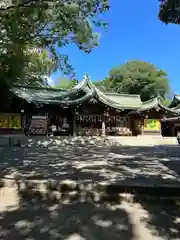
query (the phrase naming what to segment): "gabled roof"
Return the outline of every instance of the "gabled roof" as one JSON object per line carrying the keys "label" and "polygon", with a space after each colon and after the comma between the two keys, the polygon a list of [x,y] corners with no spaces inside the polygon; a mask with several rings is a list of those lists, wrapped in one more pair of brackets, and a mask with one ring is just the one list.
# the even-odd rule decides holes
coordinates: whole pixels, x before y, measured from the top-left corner
{"label": "gabled roof", "polygon": [[178,94],[174,95],[174,96],[169,105],[167,106],[170,108],[174,108],[178,106],[179,104],[180,106],[180,95]]}
{"label": "gabled roof", "polygon": [[173,110],[179,113],[180,113],[180,102],[176,107],[170,108]]}
{"label": "gabled roof", "polygon": [[117,109],[135,109],[139,108],[142,104],[142,102],[139,95],[123,94],[108,92],[103,92],[98,89],[92,82],[89,77],[90,76],[86,76],[86,83],[90,88],[94,90],[95,96],[102,102],[106,105]]}
{"label": "gabled roof", "polygon": [[118,104],[124,104],[122,105],[128,108],[130,107],[131,108],[137,108],[141,106],[142,105],[142,101],[141,100],[140,95],[134,95],[126,94],[110,93],[105,93],[104,95],[108,97],[112,102],[116,102]]}
{"label": "gabled roof", "polygon": [[17,85],[12,87],[11,91],[18,97],[30,103],[41,104],[56,104],[65,106],[76,105],[82,104],[83,102],[88,101],[92,98],[95,98],[107,106],[120,110],[133,110],[132,112],[140,112],[145,111],[150,109],[159,107],[164,109],[173,113],[178,113],[177,109],[170,108],[163,105],[159,97],[150,100],[145,102],[142,102],[139,95],[123,94],[104,92],[100,91],[92,82],[88,75],[86,74],[82,81],[78,83],[75,87],[69,90],[62,89],[48,88],[37,87],[21,86]]}
{"label": "gabled roof", "polygon": [[173,114],[178,114],[178,112],[177,111],[166,106],[162,103],[161,97],[156,97],[154,98],[142,103],[141,107],[136,110],[137,111],[133,111],[130,113],[135,113],[133,112],[139,113],[145,111],[147,111],[151,109],[155,109],[159,108],[164,109],[164,110],[172,113]]}
{"label": "gabled roof", "polygon": [[91,89],[87,89],[87,85],[85,88],[85,84],[79,83],[76,87],[69,90],[62,89],[48,88],[36,87],[26,86],[14,85],[11,90],[16,96],[30,103],[41,104],[64,104],[69,105],[74,104],[78,104],[88,99],[93,96],[93,92]]}
{"label": "gabled roof", "polygon": [[91,80],[87,74],[80,83],[78,83],[75,87],[70,90],[59,89],[49,88],[35,87],[23,86],[17,85],[12,87],[11,91],[17,96],[21,98],[30,103],[43,104],[65,104],[63,105],[78,104],[83,102],[86,101],[92,97],[96,98],[107,106],[122,110],[125,109],[135,109],[139,108],[142,104],[141,100],[139,95],[120,94],[116,93],[104,93],[97,88],[91,81]]}

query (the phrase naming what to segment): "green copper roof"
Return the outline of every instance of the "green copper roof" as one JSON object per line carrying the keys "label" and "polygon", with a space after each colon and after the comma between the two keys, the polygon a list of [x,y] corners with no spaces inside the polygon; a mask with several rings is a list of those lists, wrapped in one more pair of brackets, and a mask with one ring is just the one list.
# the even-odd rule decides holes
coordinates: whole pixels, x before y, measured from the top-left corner
{"label": "green copper roof", "polygon": [[122,94],[114,93],[104,93],[97,88],[93,84],[88,76],[85,76],[82,81],[78,83],[75,87],[70,90],[61,89],[32,87],[18,86],[13,86],[12,91],[15,95],[27,101],[28,102],[32,102],[38,104],[65,104],[63,105],[78,104],[88,100],[89,98],[94,97],[108,106],[114,108],[123,110],[124,109],[135,109],[139,108],[142,104],[140,97],[137,95]]}
{"label": "green copper roof", "polygon": [[80,82],[73,88],[69,90],[62,89],[48,88],[18,86],[14,86],[11,90],[15,95],[21,98],[30,103],[41,104],[56,104],[65,106],[66,105],[73,105],[80,104],[86,101],[88,101],[93,97],[105,104],[107,106],[117,109],[122,110],[126,109],[133,110],[140,112],[148,110],[152,108],[160,107],[170,112],[177,113],[177,109],[172,109],[163,105],[160,98],[155,98],[150,100],[146,102],[142,102],[139,95],[122,94],[106,92],[100,91],[91,81],[87,74],[81,82]]}
{"label": "green copper roof", "polygon": [[180,113],[180,103],[175,107],[171,108],[172,110]]}
{"label": "green copper roof", "polygon": [[168,107],[163,104],[161,98],[159,97],[155,97],[157,98],[154,98],[142,103],[141,107],[139,108],[135,111],[134,111],[130,113],[138,112],[142,112],[147,111],[151,109],[155,109],[159,108],[164,109],[164,110],[172,113],[173,114],[177,114],[179,113],[175,110]]}
{"label": "green copper roof", "polygon": [[120,94],[116,93],[105,93],[105,95],[110,101],[115,103],[118,104],[122,105],[127,108],[139,108],[142,104],[142,102],[139,95]]}
{"label": "green copper roof", "polygon": [[30,103],[41,104],[63,104],[68,105],[73,104],[77,104],[92,97],[93,93],[92,90],[88,89],[88,91],[81,86],[80,87],[76,89],[76,88],[69,90],[60,89],[48,88],[43,88],[35,87],[37,88],[32,87],[18,86],[14,86],[11,90],[17,97],[21,98]]}
{"label": "green copper roof", "polygon": [[174,108],[178,106],[179,104],[180,106],[180,95],[178,94],[174,96],[168,107],[170,108]]}
{"label": "green copper roof", "polygon": [[45,101],[47,101],[51,99],[62,99],[63,96],[66,96],[66,92],[61,89],[55,90],[56,89],[46,88],[39,88],[18,86],[14,86],[11,90],[17,96],[27,101],[28,102]]}

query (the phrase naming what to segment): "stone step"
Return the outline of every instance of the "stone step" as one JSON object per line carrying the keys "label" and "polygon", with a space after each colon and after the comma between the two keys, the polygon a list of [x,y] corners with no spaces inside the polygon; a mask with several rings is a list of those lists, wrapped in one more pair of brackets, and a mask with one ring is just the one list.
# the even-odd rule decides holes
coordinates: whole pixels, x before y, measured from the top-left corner
{"label": "stone step", "polygon": [[23,135],[0,135],[0,145],[1,147],[5,147],[20,146],[26,142],[27,142],[27,137],[26,137]]}

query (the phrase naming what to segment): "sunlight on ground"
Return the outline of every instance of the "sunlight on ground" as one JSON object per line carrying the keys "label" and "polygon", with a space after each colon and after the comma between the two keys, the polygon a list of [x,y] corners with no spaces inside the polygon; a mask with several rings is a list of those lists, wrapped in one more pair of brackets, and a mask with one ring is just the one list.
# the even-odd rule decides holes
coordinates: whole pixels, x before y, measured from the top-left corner
{"label": "sunlight on ground", "polygon": [[[105,201],[100,203],[100,195],[96,192],[93,203],[82,194],[81,198],[76,202],[72,202],[70,198],[62,200],[63,195],[60,191],[60,186],[56,186],[56,181],[60,181],[62,185],[66,184],[75,189],[77,182],[86,183],[101,183],[102,190],[112,183],[116,185],[124,183],[137,183],[146,185],[163,183],[174,184],[180,183],[180,147],[172,140],[171,145],[158,145],[158,137],[153,141],[149,138],[125,139],[122,138],[110,140],[98,138],[66,138],[68,139],[33,140],[20,148],[0,148],[0,169],[1,177],[10,185],[0,188],[0,234],[3,239],[25,239],[26,236],[37,239],[89,240],[110,239],[117,240],[121,239],[128,240],[177,240],[180,235],[180,226],[179,205],[174,202],[168,203],[161,201],[151,202],[138,199],[134,196],[128,200],[124,197],[122,202],[106,203]],[[29,181],[27,185],[23,182],[18,185],[13,182],[15,179],[19,181],[23,178]],[[31,193],[33,186],[39,189],[40,193]],[[75,192],[73,189],[70,195],[74,200]],[[49,183],[55,188],[50,189]],[[129,144],[125,146],[127,139]]]}
{"label": "sunlight on ground", "polygon": [[[23,200],[18,194],[17,189],[10,188],[12,189],[2,189],[0,207],[0,231],[6,239],[12,232],[15,240],[16,239],[21,236],[32,236],[35,228],[37,236],[41,237],[48,233],[48,237],[43,239],[87,240],[92,239],[96,240],[103,239],[108,240],[111,238],[114,240],[119,240],[121,237],[125,240],[160,240],[179,239],[172,236],[178,236],[180,232],[178,227],[179,223],[179,217],[175,217],[170,211],[172,222],[169,222],[169,226],[165,221],[161,220],[162,228],[164,229],[168,229],[168,234],[172,234],[171,238],[165,232],[161,232],[158,225],[153,222],[153,208],[150,210],[145,209],[144,204],[138,203],[134,200],[128,201],[124,200],[120,203],[115,203],[105,202],[102,204],[86,202],[79,203],[73,202],[60,203],[45,202],[30,195]],[[173,203],[167,207],[163,207],[164,203],[157,202],[155,209],[157,208],[161,215],[165,214],[173,208]],[[8,219],[4,222],[4,218],[7,214],[11,214]],[[68,232],[64,236],[63,234],[64,230]],[[17,200],[21,198],[21,203]],[[33,219],[31,215],[28,214],[33,213]],[[22,201],[25,201],[21,207]],[[156,213],[156,217],[158,218],[158,213]],[[41,213],[37,212],[41,209]],[[132,233],[130,230],[132,227]],[[169,218],[168,215],[165,216]]]}

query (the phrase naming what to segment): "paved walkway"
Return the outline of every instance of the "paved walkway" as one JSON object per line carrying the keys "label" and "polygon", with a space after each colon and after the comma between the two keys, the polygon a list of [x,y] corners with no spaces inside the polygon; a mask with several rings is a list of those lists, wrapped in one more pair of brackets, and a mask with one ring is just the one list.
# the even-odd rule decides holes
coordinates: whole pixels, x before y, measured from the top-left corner
{"label": "paved walkway", "polygon": [[119,141],[122,145],[129,146],[153,146],[158,145],[156,146],[163,145],[177,145],[177,141],[176,137],[164,137],[153,135],[155,136],[149,135],[143,135],[145,136],[129,137],[113,137],[109,136],[108,138],[112,140],[116,139],[116,141]]}

